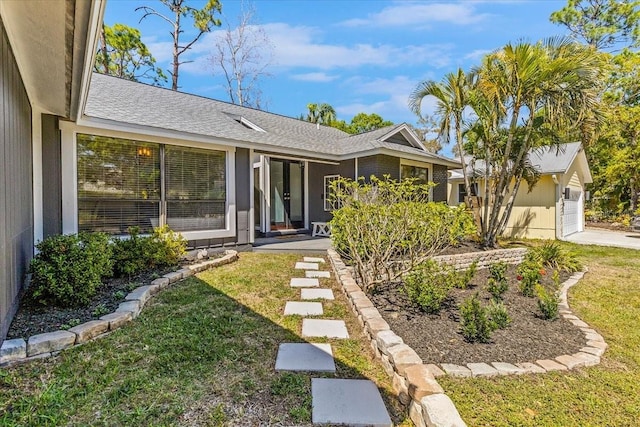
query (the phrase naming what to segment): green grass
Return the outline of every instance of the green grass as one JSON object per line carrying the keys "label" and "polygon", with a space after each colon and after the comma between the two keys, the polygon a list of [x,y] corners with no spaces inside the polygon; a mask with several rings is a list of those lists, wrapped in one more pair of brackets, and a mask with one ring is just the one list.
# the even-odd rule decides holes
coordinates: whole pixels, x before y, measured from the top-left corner
{"label": "green grass", "polygon": [[[273,369],[278,346],[282,342],[300,342],[301,318],[282,315],[286,300],[299,300],[299,290],[288,287],[290,277],[301,276],[293,267],[299,256],[243,253],[238,262],[199,275],[174,286],[154,298],[136,320],[106,337],[63,352],[57,357],[0,370],[0,426],[95,425],[99,426],[152,425],[297,425],[309,423],[311,418],[310,384],[312,375],[305,373],[276,373]],[[336,378],[370,378],[378,384],[394,419],[409,425],[391,392],[390,380],[373,357],[369,345],[333,279],[321,279],[325,286],[333,287],[337,300],[323,303],[327,318],[345,318],[352,338],[345,340],[325,340],[333,344],[337,367]]]}
{"label": "green grass", "polygon": [[582,263],[588,267],[589,271],[581,282],[570,290],[569,302],[576,314],[603,335],[609,346],[599,366],[576,370],[569,373],[554,373],[513,377],[458,379],[447,377],[438,380],[457,406],[463,418],[471,426],[628,426],[637,425],[640,418],[640,320],[640,251],[590,246],[564,245],[577,253]]}

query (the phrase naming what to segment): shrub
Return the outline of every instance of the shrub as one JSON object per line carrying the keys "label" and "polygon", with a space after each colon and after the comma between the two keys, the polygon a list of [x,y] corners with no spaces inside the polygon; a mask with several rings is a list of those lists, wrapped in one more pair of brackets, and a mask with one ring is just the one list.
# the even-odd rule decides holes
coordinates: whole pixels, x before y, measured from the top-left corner
{"label": "shrub", "polygon": [[460,289],[466,289],[469,285],[473,279],[477,270],[477,261],[474,261],[466,270],[457,272],[456,276],[457,276],[455,281],[454,286]]}
{"label": "shrub", "polygon": [[162,227],[154,228],[152,235],[148,236],[139,236],[139,227],[133,227],[129,229],[129,236],[115,241],[114,250],[114,266],[116,275],[121,276],[130,276],[150,269],[177,265],[186,247],[186,240],[179,234],[172,231],[166,225]]}
{"label": "shrub", "polygon": [[511,319],[508,314],[506,307],[503,302],[497,302],[494,300],[492,300],[487,308],[488,315],[490,319],[493,324],[494,328],[500,329],[504,329],[511,323]]}
{"label": "shrub", "polygon": [[41,304],[51,304],[62,307],[79,306],[87,304],[102,284],[102,278],[112,275],[112,247],[109,242],[109,237],[102,233],[82,233],[75,235],[50,236],[37,245],[38,253],[31,262],[29,270],[32,275],[29,291],[31,299]]}
{"label": "shrub", "polygon": [[481,306],[477,293],[467,299],[460,305],[461,325],[461,333],[468,342],[488,342],[494,329],[486,308]]}
{"label": "shrub", "polygon": [[558,271],[555,271],[553,277],[553,289],[549,290],[541,285],[537,285],[535,289],[538,300],[538,306],[544,319],[551,320],[558,318],[559,305],[560,299],[558,293],[560,286],[560,281]]}
{"label": "shrub", "polygon": [[334,211],[331,223],[333,244],[341,254],[352,262],[366,292],[382,281],[397,279],[448,246],[457,244],[465,237],[475,232],[474,221],[469,211],[463,206],[453,207],[428,201],[429,190],[432,184],[425,185],[417,184],[413,180],[395,181],[386,176],[383,180],[372,176],[369,182],[339,179],[332,182],[332,203],[340,208]]}
{"label": "shrub", "polygon": [[489,272],[491,278],[495,279],[497,281],[507,281],[506,272],[509,265],[505,262],[501,261],[496,263],[491,264],[488,268]]}
{"label": "shrub", "polygon": [[526,260],[538,262],[545,267],[573,272],[581,270],[582,267],[575,253],[563,249],[558,242],[553,241],[549,241],[540,246],[529,249],[526,256]]}
{"label": "shrub", "polygon": [[503,300],[503,295],[508,289],[508,283],[506,279],[500,281],[491,277],[487,280],[487,291],[492,295],[492,299],[497,302]]}
{"label": "shrub", "polygon": [[539,284],[541,278],[544,271],[540,263],[534,261],[528,260],[519,265],[517,269],[518,279],[520,282],[520,289],[523,295],[529,297],[534,297],[534,289],[537,284]]}
{"label": "shrub", "polygon": [[432,260],[428,260],[405,276],[404,282],[407,295],[411,301],[419,306],[424,311],[428,313],[436,313],[442,308],[442,304],[446,299],[452,286],[450,278],[451,272],[447,272],[436,262]]}

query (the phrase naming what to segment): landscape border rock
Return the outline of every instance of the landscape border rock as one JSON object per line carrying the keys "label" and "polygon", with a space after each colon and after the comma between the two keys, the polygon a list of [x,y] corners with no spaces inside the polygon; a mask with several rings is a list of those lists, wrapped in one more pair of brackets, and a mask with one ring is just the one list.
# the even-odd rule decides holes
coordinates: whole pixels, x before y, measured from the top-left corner
{"label": "landscape border rock", "polygon": [[204,260],[173,272],[168,273],[161,277],[150,282],[150,284],[138,287],[128,294],[115,312],[104,315],[98,320],[92,320],[76,326],[67,330],[60,330],[31,336],[27,339],[19,338],[5,340],[0,348],[0,366],[7,366],[57,354],[62,350],[105,336],[111,332],[137,317],[144,306],[156,293],[172,284],[189,277],[198,272],[228,264],[238,260],[238,252],[234,250],[225,250],[224,256],[211,260]]}
{"label": "landscape border rock", "polygon": [[[393,378],[393,388],[402,403],[409,405],[409,415],[416,426],[466,426],[453,403],[442,391],[435,378],[444,375],[463,377],[534,374],[566,370],[582,367],[598,365],[607,345],[603,337],[573,313],[570,309],[567,298],[568,290],[582,279],[587,270],[575,273],[561,285],[560,293],[559,314],[581,329],[585,336],[586,345],[577,353],[570,355],[560,355],[553,360],[542,360],[513,364],[500,361],[481,363],[470,363],[466,366],[444,363],[439,366],[427,363],[423,364],[418,355],[398,336],[392,331],[377,310],[354,280],[350,271],[335,249],[331,248],[327,253],[336,276],[353,310],[371,341],[371,346],[389,376]],[[438,262],[451,265],[458,269],[468,268],[471,263],[476,261],[479,268],[485,268],[490,264],[500,261],[515,264],[523,261],[527,248],[517,248],[434,257]],[[370,328],[370,322],[379,322],[380,328]]]}

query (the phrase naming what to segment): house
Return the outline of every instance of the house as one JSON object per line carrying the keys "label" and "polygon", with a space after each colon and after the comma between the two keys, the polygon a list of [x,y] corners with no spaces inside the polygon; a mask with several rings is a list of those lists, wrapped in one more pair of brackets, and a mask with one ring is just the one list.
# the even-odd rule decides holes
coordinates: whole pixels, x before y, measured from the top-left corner
{"label": "house", "polygon": [[[529,189],[526,182],[522,182],[514,203],[513,209],[504,234],[509,237],[518,237],[548,239],[561,239],[571,234],[584,230],[584,203],[587,196],[585,185],[593,182],[584,149],[579,142],[562,144],[559,148],[551,147],[530,151],[529,156],[530,162],[540,174],[540,178],[536,185]],[[463,202],[465,195],[464,182],[461,169],[450,171],[448,203],[453,205]],[[478,178],[473,186],[478,196],[482,197],[484,193],[484,179]],[[483,174],[484,166],[483,162],[476,162],[475,168],[477,173]]]}
{"label": "house", "polygon": [[252,244],[257,233],[265,234],[287,230],[309,230],[311,222],[323,222],[332,218],[327,198],[329,183],[338,176],[353,178],[387,174],[394,178],[415,177],[437,183],[431,194],[433,201],[446,201],[448,169],[460,167],[459,162],[429,153],[405,123],[354,136],[339,130],[236,105],[107,76],[92,73],[92,68],[105,1],[52,0],[0,2],[0,190],[0,340],[5,336],[27,276],[27,268],[37,242],[50,235],[99,230],[114,235],[123,235],[134,225],[144,232],[164,223],[183,234],[194,247]]}

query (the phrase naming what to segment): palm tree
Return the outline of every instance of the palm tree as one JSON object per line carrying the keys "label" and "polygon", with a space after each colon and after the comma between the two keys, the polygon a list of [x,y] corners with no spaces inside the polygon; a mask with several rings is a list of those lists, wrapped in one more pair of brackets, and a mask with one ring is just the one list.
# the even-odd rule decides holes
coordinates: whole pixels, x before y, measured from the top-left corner
{"label": "palm tree", "polygon": [[336,113],[334,109],[330,104],[324,103],[319,105],[315,103],[311,103],[307,105],[308,111],[306,116],[304,120],[314,123],[322,124],[327,125],[331,125],[336,119]]}
{"label": "palm tree", "polygon": [[[557,143],[572,130],[579,130],[582,125],[593,117],[592,112],[597,109],[604,68],[599,55],[588,47],[574,43],[565,38],[554,38],[533,44],[524,42],[507,45],[500,50],[487,56],[480,67],[473,72],[477,79],[475,87],[490,106],[503,115],[505,137],[500,148],[501,155],[492,162],[494,167],[491,199],[483,202],[492,204],[484,208],[490,213],[485,218],[487,223],[483,230],[482,240],[485,246],[495,246],[496,239],[505,229],[521,180],[526,178],[524,171],[529,150],[552,143]],[[552,141],[547,135],[553,135]]]}
{"label": "palm tree", "polygon": [[435,97],[437,101],[436,115],[439,120],[439,138],[445,143],[449,144],[452,127],[455,133],[456,143],[461,160],[466,194],[471,195],[471,187],[464,153],[462,132],[465,108],[469,106],[469,92],[470,82],[468,77],[463,70],[459,68],[456,73],[448,73],[441,82],[429,81],[421,82],[411,94],[409,98],[409,108],[422,119],[422,101],[429,96]]}

